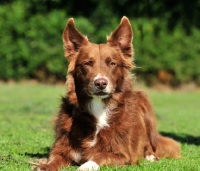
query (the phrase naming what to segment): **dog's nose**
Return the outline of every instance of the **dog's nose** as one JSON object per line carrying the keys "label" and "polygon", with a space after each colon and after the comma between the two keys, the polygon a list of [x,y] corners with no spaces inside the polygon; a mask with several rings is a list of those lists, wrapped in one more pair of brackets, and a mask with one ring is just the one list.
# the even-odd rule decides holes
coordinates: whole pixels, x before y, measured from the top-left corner
{"label": "dog's nose", "polygon": [[106,88],[108,83],[107,79],[103,78],[99,78],[95,80],[94,83],[95,87],[99,89],[100,90],[102,90]]}

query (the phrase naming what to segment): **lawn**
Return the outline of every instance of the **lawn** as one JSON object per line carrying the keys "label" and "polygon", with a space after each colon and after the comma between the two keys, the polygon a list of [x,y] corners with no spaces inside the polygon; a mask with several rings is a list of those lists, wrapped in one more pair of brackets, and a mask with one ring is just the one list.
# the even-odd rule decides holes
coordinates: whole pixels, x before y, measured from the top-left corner
{"label": "lawn", "polygon": [[[37,84],[27,84],[0,84],[0,171],[25,171],[30,170],[31,166],[29,163],[37,158],[43,158],[47,157],[50,148],[53,141],[53,133],[51,120],[58,109],[61,96],[65,94],[65,86],[58,85],[56,86]],[[115,167],[104,167],[100,170],[108,171],[119,170],[153,171],[155,170],[172,171],[176,170],[179,171],[195,171],[200,170],[200,106],[200,91],[170,91],[164,92],[147,89],[147,91],[153,104],[158,122],[158,128],[161,133],[167,136],[172,137],[180,142],[182,147],[182,152],[183,158],[178,160],[170,159],[161,159],[160,161],[152,163],[147,161],[140,161],[137,166]],[[77,167],[71,167],[67,169],[62,170],[76,170]]]}

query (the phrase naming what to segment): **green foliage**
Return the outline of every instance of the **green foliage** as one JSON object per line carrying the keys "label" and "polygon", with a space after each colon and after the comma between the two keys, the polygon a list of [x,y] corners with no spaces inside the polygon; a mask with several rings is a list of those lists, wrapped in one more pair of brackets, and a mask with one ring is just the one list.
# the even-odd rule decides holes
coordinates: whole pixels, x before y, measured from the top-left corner
{"label": "green foliage", "polygon": [[117,0],[105,1],[89,0],[87,4],[84,2],[76,0],[72,1],[66,1],[58,0],[50,1],[46,0],[42,1],[37,0],[29,1],[16,0],[7,2],[4,0],[0,2],[0,65],[0,79],[7,80],[11,79],[18,80],[26,78],[35,78],[41,81],[48,81],[53,82],[59,79],[65,80],[68,62],[64,57],[62,41],[62,32],[68,19],[73,15],[77,28],[93,42],[98,43],[105,43],[107,35],[116,28],[119,23],[121,17],[124,15],[128,16],[132,23],[134,34],[135,62],[138,67],[135,71],[138,77],[150,84],[160,81],[166,84],[174,85],[178,85],[182,83],[193,81],[200,84],[200,67],[198,66],[200,59],[198,56],[200,52],[200,47],[199,43],[200,37],[199,23],[200,17],[199,13],[200,9],[200,5],[199,0],[191,2],[179,0],[175,2],[165,0],[161,2],[157,1],[134,1],[134,4],[131,0],[123,1]]}
{"label": "green foliage", "polygon": [[64,75],[66,71],[66,66],[62,63],[66,63],[63,56],[62,41],[61,37],[55,35],[61,35],[64,25],[61,21],[65,20],[65,16],[63,12],[54,10],[44,16],[40,14],[36,14],[30,18],[26,15],[26,9],[23,3],[16,2],[10,5],[1,6],[0,11],[1,39],[1,53],[0,59],[1,67],[0,77],[3,79],[11,79],[9,78],[20,79],[26,77],[34,77],[41,78],[44,73],[47,74],[57,74],[58,78]]}
{"label": "green foliage", "polygon": [[[181,25],[177,25],[172,31],[168,31],[166,22],[156,18],[150,20],[145,18],[139,18],[141,19],[132,20],[132,24],[134,32],[134,36],[135,58],[136,64],[139,68],[136,70],[139,75],[151,83],[154,81],[163,81],[164,83],[168,83],[172,85],[177,85],[184,82],[195,81],[200,84],[200,70],[198,66],[200,63],[200,58],[197,56],[200,52],[200,46],[198,42],[200,38],[200,31],[192,26],[190,35],[187,35]],[[159,74],[163,70],[165,73],[164,78],[159,78]]]}

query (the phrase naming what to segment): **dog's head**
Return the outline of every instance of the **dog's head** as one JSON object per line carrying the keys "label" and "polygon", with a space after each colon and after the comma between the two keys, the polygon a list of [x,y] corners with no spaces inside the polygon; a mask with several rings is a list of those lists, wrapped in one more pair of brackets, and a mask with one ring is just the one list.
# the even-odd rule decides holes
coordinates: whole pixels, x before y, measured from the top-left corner
{"label": "dog's head", "polygon": [[133,37],[132,30],[129,20],[125,17],[123,17],[118,27],[107,38],[107,44],[96,44],[89,42],[87,37],[83,35],[76,29],[73,18],[69,19],[69,20],[63,33],[63,37],[65,57],[69,60],[68,73],[68,77],[70,81],[68,89],[75,92],[77,96],[85,97],[83,96],[105,98],[111,97],[113,93],[124,91],[121,88],[125,85],[124,80],[127,75],[129,70],[133,67],[132,63],[133,53],[132,41]]}

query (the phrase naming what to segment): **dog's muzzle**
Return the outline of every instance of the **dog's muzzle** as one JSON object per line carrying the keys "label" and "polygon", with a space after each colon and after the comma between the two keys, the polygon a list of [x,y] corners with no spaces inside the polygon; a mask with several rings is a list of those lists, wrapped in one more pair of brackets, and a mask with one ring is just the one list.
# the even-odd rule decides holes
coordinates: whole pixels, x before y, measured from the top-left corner
{"label": "dog's muzzle", "polygon": [[96,89],[100,90],[100,91],[105,89],[106,88],[108,84],[108,80],[106,78],[102,77],[100,78],[99,78],[94,81],[94,85],[96,88]]}
{"label": "dog's muzzle", "polygon": [[110,94],[108,86],[108,80],[107,78],[103,76],[98,76],[100,77],[96,77],[94,80],[94,86],[93,84],[94,88],[94,95],[101,98],[106,98],[110,96]]}

